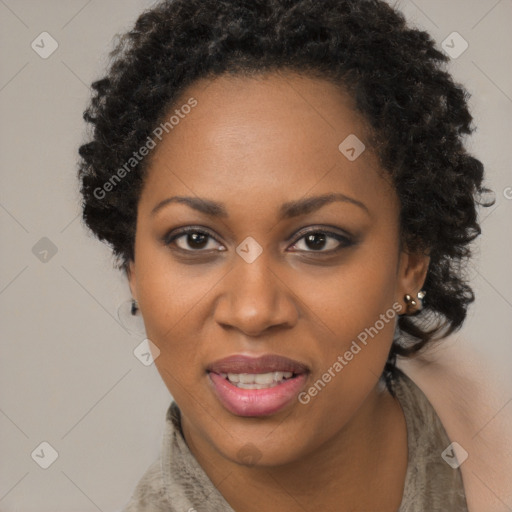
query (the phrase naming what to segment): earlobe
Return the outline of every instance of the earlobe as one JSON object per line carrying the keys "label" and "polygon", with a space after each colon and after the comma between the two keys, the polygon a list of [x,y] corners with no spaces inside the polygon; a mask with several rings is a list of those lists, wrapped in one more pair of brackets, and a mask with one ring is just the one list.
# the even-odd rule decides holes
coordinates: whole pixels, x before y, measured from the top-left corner
{"label": "earlobe", "polygon": [[422,290],[428,271],[430,260],[430,256],[424,253],[418,252],[411,253],[403,251],[400,256],[401,259],[399,267],[398,284],[397,290],[398,296],[396,299],[402,306],[403,314],[411,314],[422,309],[422,300],[425,296],[426,292]]}

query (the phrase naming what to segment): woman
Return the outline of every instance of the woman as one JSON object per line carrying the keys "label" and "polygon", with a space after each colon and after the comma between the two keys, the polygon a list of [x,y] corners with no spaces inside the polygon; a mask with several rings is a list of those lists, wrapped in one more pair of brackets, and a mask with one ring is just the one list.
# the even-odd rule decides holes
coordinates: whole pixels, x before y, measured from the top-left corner
{"label": "woman", "polygon": [[133,297],[133,314],[142,314],[154,362],[174,399],[167,412],[162,453],[139,482],[125,511],[246,511],[277,510],[466,511],[468,506],[460,467],[468,453],[450,439],[435,409],[415,383],[396,367],[397,356],[409,357],[460,328],[474,296],[460,269],[470,252],[469,244],[480,234],[476,208],[483,192],[483,165],[466,151],[462,138],[472,130],[465,93],[442,68],[446,59],[426,33],[407,27],[402,16],[382,1],[338,0],[176,0],[161,2],[140,16],[133,29],[121,38],[107,76],[93,84],[96,94],[83,117],[95,126],[91,141],[80,147],[80,174],[84,220],[97,237],[110,244],[128,278]]}

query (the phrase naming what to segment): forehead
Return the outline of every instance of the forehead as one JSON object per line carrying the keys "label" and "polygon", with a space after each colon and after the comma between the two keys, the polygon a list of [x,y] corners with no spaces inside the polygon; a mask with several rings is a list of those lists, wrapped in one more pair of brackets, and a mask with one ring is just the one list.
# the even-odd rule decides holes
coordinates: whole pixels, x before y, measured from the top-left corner
{"label": "forehead", "polygon": [[[172,129],[172,136],[166,137],[169,148],[194,143],[190,136],[200,139],[205,149],[214,150],[219,157],[223,150],[232,154],[235,148],[241,159],[248,156],[257,147],[263,147],[267,150],[290,149],[299,156],[301,149],[313,149],[325,151],[328,147],[337,151],[339,142],[350,134],[356,134],[363,140],[366,131],[363,118],[354,110],[352,98],[340,87],[329,81],[282,71],[248,78],[239,76],[223,75],[210,80],[203,79],[194,84],[181,94],[172,111],[180,110],[190,97],[197,99],[197,106]],[[307,143],[300,146],[297,142]],[[289,149],[286,143],[293,145]]]}
{"label": "forehead", "polygon": [[[166,132],[151,154],[145,193],[157,196],[172,192],[229,200],[239,199],[241,194],[269,201],[269,190],[282,201],[297,199],[310,191],[320,193],[337,191],[362,197],[389,193],[387,181],[382,179],[376,156],[369,148],[365,121],[353,107],[352,98],[340,87],[326,80],[303,76],[290,72],[283,72],[250,77],[223,75],[214,79],[202,79],[185,90],[168,115],[179,114],[179,122]],[[352,153],[346,153],[347,146],[355,147],[357,156],[365,144],[366,148],[355,160]],[[191,98],[197,102],[193,109],[180,110]],[[279,198],[275,193],[276,189],[283,191]]]}

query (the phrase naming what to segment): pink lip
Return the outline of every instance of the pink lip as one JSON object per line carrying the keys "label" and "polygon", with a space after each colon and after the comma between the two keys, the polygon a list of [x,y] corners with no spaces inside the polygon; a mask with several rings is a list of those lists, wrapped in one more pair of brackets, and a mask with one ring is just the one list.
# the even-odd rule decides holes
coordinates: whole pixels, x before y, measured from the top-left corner
{"label": "pink lip", "polygon": [[276,413],[287,405],[300,391],[303,387],[308,374],[301,374],[273,387],[264,389],[242,389],[237,387],[221,376],[215,373],[209,373],[210,382],[212,382],[216,395],[227,410],[236,415],[243,416],[267,416]]}
{"label": "pink lip", "polygon": [[[304,386],[309,372],[308,367],[302,363],[277,355],[268,355],[256,358],[240,355],[236,355],[217,361],[207,367],[210,381],[215,394],[225,408],[232,413],[239,416],[268,416],[276,413],[289,404],[297,395]],[[294,376],[272,387],[261,389],[245,389],[239,388],[220,375],[220,373],[266,373],[274,371],[293,372]]]}

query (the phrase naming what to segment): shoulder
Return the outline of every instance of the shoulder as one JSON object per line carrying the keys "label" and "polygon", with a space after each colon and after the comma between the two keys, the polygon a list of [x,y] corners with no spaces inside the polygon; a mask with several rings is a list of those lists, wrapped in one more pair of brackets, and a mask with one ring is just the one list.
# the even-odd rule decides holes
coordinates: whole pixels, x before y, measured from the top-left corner
{"label": "shoulder", "polygon": [[500,512],[507,509],[506,504],[512,503],[512,412],[512,390],[505,388],[497,376],[496,372],[482,356],[468,346],[463,345],[460,341],[449,340],[440,343],[436,350],[408,360],[401,360],[398,365],[415,383],[423,392],[438,415],[451,442],[457,442],[467,454],[467,458],[460,466],[465,489],[469,512]]}

